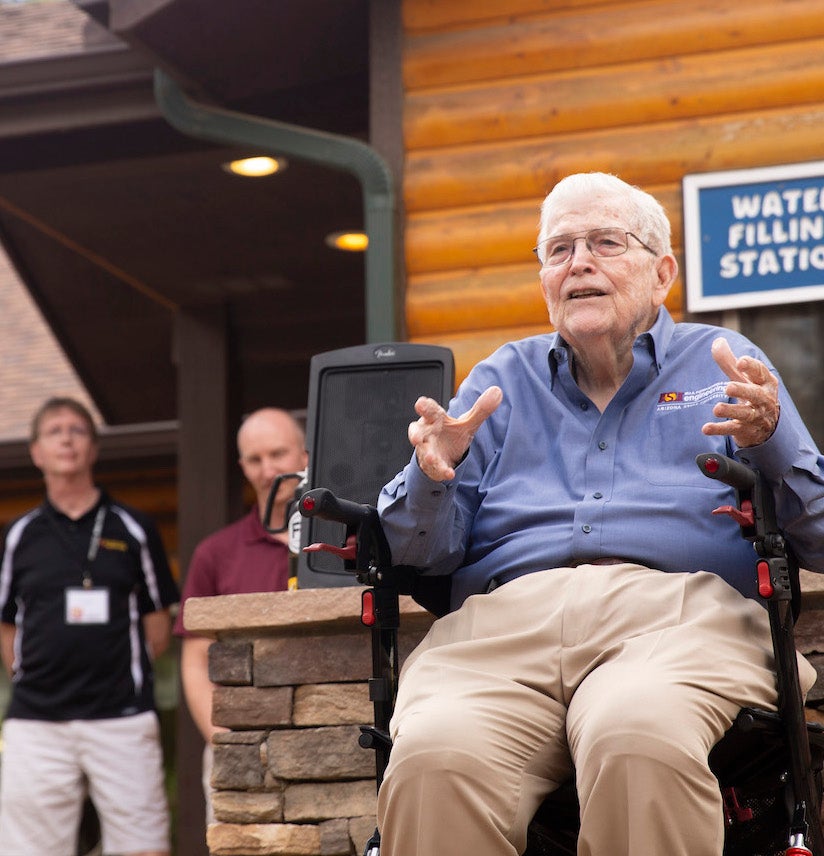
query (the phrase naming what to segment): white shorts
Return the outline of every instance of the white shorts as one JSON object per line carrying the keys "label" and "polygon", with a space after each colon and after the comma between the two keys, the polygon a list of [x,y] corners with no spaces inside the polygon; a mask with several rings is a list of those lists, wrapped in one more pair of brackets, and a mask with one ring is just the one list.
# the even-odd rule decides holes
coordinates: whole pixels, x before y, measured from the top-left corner
{"label": "white shorts", "polygon": [[104,853],[127,854],[150,850],[169,852],[169,820],[158,719],[152,711],[114,719],[53,722],[9,718],[3,725],[3,750],[0,768],[0,855],[5,856],[75,856],[78,830],[84,797],[88,792],[99,815]]}

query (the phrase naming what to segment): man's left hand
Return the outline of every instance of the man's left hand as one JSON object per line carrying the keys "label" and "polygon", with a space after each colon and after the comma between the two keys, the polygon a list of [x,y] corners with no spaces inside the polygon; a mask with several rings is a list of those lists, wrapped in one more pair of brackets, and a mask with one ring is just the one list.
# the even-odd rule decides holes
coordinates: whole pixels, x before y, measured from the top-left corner
{"label": "man's left hand", "polygon": [[735,357],[726,339],[720,336],[712,344],[711,353],[716,362],[731,380],[725,391],[728,396],[737,400],[733,402],[719,402],[713,409],[714,415],[726,421],[706,423],[701,430],[707,435],[730,435],[740,449],[761,444],[773,434],[777,425],[780,411],[778,396],[778,381],[763,362],[750,356]]}

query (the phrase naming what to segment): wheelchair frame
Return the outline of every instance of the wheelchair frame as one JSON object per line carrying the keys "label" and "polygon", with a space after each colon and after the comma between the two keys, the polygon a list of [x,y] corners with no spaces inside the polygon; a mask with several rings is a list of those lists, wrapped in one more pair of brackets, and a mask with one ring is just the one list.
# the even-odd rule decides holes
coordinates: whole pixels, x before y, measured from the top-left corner
{"label": "wheelchair frame", "polygon": [[[772,494],[758,472],[726,456],[710,453],[697,456],[696,463],[705,475],[734,487],[737,504],[716,509],[712,513],[730,515],[740,526],[742,536],[754,545],[759,596],[766,601],[775,656],[778,691],[778,713],[745,707],[710,756],[723,794],[727,829],[723,856],[824,856],[824,836],[821,819],[822,765],[824,761],[824,727],[806,722],[797,666],[793,629],[800,601],[797,563],[777,525]],[[391,750],[389,727],[397,689],[398,663],[399,594],[409,594],[437,615],[444,611],[439,591],[434,601],[416,588],[415,569],[391,565],[391,553],[375,507],[338,498],[325,488],[314,488],[295,499],[301,516],[332,520],[347,525],[346,545],[313,544],[304,549],[329,551],[344,559],[345,567],[366,587],[362,593],[362,623],[371,630],[373,671],[368,690],[374,707],[374,724],[361,726],[360,746],[375,750],[377,789],[381,784]],[[573,786],[567,785],[549,795],[531,823],[526,856],[575,856],[579,810]],[[767,797],[767,819],[785,825],[766,845],[750,842],[749,826],[762,809],[757,798],[748,803],[734,783],[749,778],[766,764],[772,794]],[[380,856],[380,834],[377,828],[365,847],[364,856]],[[728,746],[736,740],[734,752]]]}

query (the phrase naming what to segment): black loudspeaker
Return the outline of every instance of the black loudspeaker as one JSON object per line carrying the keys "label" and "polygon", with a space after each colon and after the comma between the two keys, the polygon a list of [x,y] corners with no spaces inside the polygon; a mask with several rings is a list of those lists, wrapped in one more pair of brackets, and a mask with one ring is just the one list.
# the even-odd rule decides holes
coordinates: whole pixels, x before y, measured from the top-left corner
{"label": "black loudspeaker", "polygon": [[[325,487],[341,498],[374,505],[382,487],[409,462],[412,452],[407,433],[409,423],[417,419],[413,403],[423,394],[445,405],[454,391],[454,360],[451,350],[445,347],[407,343],[356,346],[315,355],[311,360],[306,432],[309,457],[306,489]],[[303,588],[320,588],[358,584],[353,575],[344,569],[343,560],[329,553],[301,551],[298,563],[298,587]],[[341,547],[347,531],[342,524],[305,517],[301,522],[301,548],[318,541]]]}

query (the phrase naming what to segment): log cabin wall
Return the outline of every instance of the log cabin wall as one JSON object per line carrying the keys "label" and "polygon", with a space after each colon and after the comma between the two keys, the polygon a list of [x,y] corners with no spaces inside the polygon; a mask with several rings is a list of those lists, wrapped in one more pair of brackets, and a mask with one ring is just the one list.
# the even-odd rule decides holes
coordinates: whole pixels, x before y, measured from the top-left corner
{"label": "log cabin wall", "polygon": [[610,171],[658,196],[673,222],[673,242],[682,272],[666,304],[677,320],[684,316],[681,177],[690,173],[819,160],[824,156],[824,0],[715,0],[711,2],[668,0],[403,0],[404,176],[407,329],[409,340],[447,345],[454,351],[459,382],[474,364],[505,342],[549,329],[533,254],[540,202],[556,181],[572,171]]}

